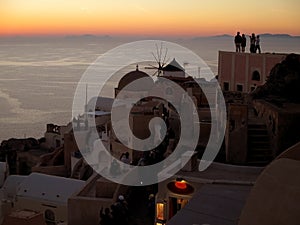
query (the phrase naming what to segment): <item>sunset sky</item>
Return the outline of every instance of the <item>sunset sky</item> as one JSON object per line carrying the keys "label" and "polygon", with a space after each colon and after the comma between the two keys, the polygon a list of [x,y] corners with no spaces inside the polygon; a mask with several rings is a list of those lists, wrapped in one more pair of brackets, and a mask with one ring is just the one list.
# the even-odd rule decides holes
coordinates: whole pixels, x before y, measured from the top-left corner
{"label": "sunset sky", "polygon": [[202,36],[224,34],[234,34],[238,30],[244,33],[287,33],[293,35],[300,35],[300,28],[299,24],[300,18],[300,0],[254,0],[248,1],[222,0],[0,0],[0,35],[54,35],[83,34],[116,35],[156,35],[179,36]]}

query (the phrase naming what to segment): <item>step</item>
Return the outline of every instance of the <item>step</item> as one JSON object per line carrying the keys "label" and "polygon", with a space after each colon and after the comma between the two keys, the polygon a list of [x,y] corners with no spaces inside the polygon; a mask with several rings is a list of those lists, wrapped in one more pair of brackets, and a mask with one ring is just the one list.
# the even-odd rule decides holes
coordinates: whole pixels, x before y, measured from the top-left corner
{"label": "step", "polygon": [[270,144],[268,143],[258,143],[260,144],[256,143],[252,143],[254,144],[249,143],[248,145],[248,149],[253,149],[251,150],[256,149],[270,149]]}
{"label": "step", "polygon": [[256,139],[248,139],[248,143],[254,145],[266,144],[270,145],[269,139],[260,139],[262,140]]}
{"label": "step", "polygon": [[268,135],[268,131],[265,129],[248,129],[248,135],[254,135],[252,134],[263,135]]}
{"label": "step", "polygon": [[269,164],[272,160],[266,160],[262,161],[247,161],[247,163],[246,164],[250,166],[265,166]]}
{"label": "step", "polygon": [[269,140],[269,136],[264,134],[251,134],[249,135],[248,133],[248,139],[257,139],[261,140],[262,139]]}
{"label": "step", "polygon": [[253,153],[248,153],[248,157],[251,158],[257,158],[255,157],[260,158],[264,157],[267,158],[271,157],[272,159],[272,155],[271,152],[267,153],[259,152],[254,153],[252,152]]}
{"label": "step", "polygon": [[249,129],[248,130],[248,135],[254,135],[252,134],[263,135],[267,135],[268,137],[269,134],[267,130],[265,129],[254,129],[256,130],[252,129],[253,130]]}
{"label": "step", "polygon": [[267,129],[267,126],[264,124],[249,124],[248,122],[248,129]]}
{"label": "step", "polygon": [[248,126],[248,132],[253,132],[251,133],[256,132],[264,132],[268,133],[268,132],[267,128],[252,128],[254,127],[250,128]]}
{"label": "step", "polygon": [[255,143],[260,142],[258,143],[264,142],[265,143],[269,143],[269,138],[265,137],[254,137],[250,136],[249,138],[248,136],[248,142],[251,143]]}
{"label": "step", "polygon": [[271,153],[271,149],[270,146],[266,145],[264,146],[260,146],[262,145],[258,146],[253,145],[251,146],[252,145],[248,146],[248,152],[266,152],[270,151]]}
{"label": "step", "polygon": [[247,158],[249,161],[254,161],[252,160],[256,161],[255,160],[259,161],[264,160],[269,160],[273,158],[273,156],[269,154],[250,154],[252,155],[248,155]]}
{"label": "step", "polygon": [[256,164],[261,163],[265,163],[270,162],[274,159],[272,158],[247,158],[247,163],[255,162]]}
{"label": "step", "polygon": [[268,148],[264,149],[258,149],[252,148],[254,149],[249,149],[248,152],[248,154],[259,154],[272,155],[272,151]]}
{"label": "step", "polygon": [[247,152],[272,152],[270,148],[268,147],[263,147],[259,146],[261,147],[252,146],[251,148],[247,148],[250,150]]}

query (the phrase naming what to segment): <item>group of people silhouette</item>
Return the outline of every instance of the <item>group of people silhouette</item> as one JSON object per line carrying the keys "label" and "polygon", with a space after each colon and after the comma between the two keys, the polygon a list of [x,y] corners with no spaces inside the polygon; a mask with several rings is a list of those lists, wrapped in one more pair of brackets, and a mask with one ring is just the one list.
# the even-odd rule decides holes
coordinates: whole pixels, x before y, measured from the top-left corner
{"label": "group of people silhouette", "polygon": [[[246,34],[242,34],[241,36],[240,32],[237,32],[236,36],[234,37],[234,41],[236,49],[236,52],[245,52],[245,50],[247,43],[247,39],[245,35]],[[260,42],[260,36],[258,35],[256,36],[253,32],[251,36],[249,36],[250,40],[250,52],[253,53],[261,53]]]}
{"label": "group of people silhouette", "polygon": [[115,203],[111,205],[110,209],[106,207],[103,213],[103,207],[101,208],[100,213],[100,225],[129,225],[129,220],[128,222],[129,217],[129,213],[128,204],[123,195],[120,195]]}
{"label": "group of people silhouette", "polygon": [[[110,208],[105,208],[101,207],[100,212],[100,220],[99,225],[136,225],[134,216],[133,218],[132,216],[133,210],[134,209],[132,205],[132,199],[131,202],[131,207],[128,203],[123,195],[119,195],[117,201],[110,206]],[[147,206],[147,216],[151,222],[151,224],[154,224],[155,212],[155,195],[151,193],[148,197],[148,201],[144,203],[146,208]],[[138,206],[142,208],[144,207],[142,206]]]}

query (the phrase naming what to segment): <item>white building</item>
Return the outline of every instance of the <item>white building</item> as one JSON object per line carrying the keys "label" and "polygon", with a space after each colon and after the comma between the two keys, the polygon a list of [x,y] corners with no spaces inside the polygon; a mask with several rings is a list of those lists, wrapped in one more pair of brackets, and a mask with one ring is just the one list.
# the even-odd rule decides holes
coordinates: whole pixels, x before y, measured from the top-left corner
{"label": "white building", "polygon": [[11,175],[7,178],[3,186],[0,190],[1,204],[0,222],[3,221],[4,217],[10,213],[19,210],[30,210],[43,213],[44,214],[45,222],[55,223],[66,222],[68,217],[67,214],[68,210],[67,205],[68,198],[74,193],[80,190],[85,185],[84,181],[36,173],[32,173],[28,176]]}

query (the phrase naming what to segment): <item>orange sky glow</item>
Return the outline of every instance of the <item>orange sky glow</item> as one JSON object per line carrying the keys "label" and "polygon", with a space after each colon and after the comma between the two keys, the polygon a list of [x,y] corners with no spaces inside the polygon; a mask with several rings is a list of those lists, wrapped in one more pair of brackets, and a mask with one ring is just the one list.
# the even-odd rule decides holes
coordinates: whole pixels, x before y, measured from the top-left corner
{"label": "orange sky glow", "polygon": [[222,34],[235,34],[237,30],[246,33],[287,33],[293,35],[300,35],[300,25],[299,27],[300,16],[299,12],[300,6],[300,1],[296,0],[268,0],[260,1],[256,0],[248,1],[220,0],[120,0],[2,0],[0,3],[0,36],[19,35],[57,35],[80,34],[119,35],[146,35],[179,36],[202,36]]}

